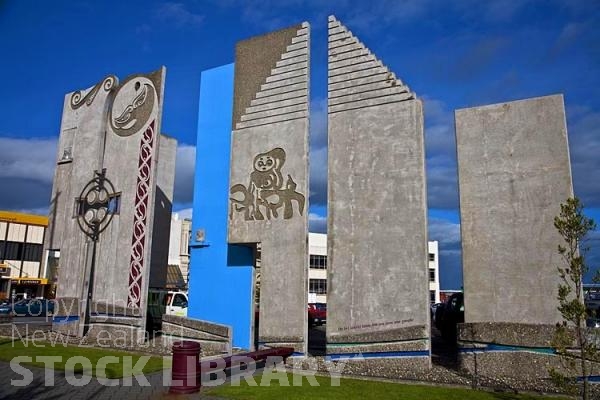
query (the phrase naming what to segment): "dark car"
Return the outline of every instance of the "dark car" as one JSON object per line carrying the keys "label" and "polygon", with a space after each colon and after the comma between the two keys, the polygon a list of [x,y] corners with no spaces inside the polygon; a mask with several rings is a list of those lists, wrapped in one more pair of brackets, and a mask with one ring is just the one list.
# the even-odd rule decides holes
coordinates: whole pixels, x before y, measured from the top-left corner
{"label": "dark car", "polygon": [[432,323],[435,324],[436,311],[441,305],[442,307],[442,303],[435,303],[430,305],[431,319]]}
{"label": "dark car", "polygon": [[54,310],[54,302],[44,299],[24,299],[15,303],[12,307],[12,311],[13,315],[18,316],[45,316],[53,314]]}
{"label": "dark car", "polygon": [[464,297],[463,293],[454,293],[443,303],[437,307],[435,315],[435,326],[440,332],[443,338],[450,342],[456,342],[457,330],[457,324],[464,322]]}
{"label": "dark car", "polygon": [[13,304],[8,301],[2,301],[0,304],[0,315],[5,314],[3,315],[8,315],[12,313],[12,308]]}
{"label": "dark car", "polygon": [[321,325],[326,323],[327,308],[326,303],[308,303],[308,318],[309,326],[317,325]]}

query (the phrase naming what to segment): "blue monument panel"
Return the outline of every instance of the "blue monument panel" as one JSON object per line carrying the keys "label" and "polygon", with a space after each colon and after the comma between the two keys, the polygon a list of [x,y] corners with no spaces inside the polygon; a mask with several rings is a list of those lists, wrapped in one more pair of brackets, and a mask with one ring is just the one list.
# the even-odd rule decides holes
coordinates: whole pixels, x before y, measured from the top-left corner
{"label": "blue monument panel", "polygon": [[[240,246],[231,246],[227,244],[227,234],[229,187],[229,170],[231,139],[231,125],[233,105],[234,63],[201,72],[201,79],[195,172],[189,289],[189,317],[232,326],[233,330],[233,346],[250,349],[252,345],[251,327],[253,307],[252,292],[254,255],[251,248]],[[204,237],[196,237],[198,232],[204,232]]]}

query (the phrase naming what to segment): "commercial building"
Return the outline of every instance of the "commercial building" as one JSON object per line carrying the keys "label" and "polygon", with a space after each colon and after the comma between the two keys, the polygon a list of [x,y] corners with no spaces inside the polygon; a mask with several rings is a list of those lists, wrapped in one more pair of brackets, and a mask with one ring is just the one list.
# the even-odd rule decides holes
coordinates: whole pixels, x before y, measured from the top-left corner
{"label": "commercial building", "polygon": [[[327,235],[320,233],[309,233],[309,262],[308,285],[308,303],[327,303]],[[440,302],[439,258],[438,241],[428,241],[428,270],[430,297],[431,304]]]}
{"label": "commercial building", "polygon": [[[21,297],[52,297],[53,293],[51,280],[49,284],[47,271],[42,262],[44,256],[43,245],[49,218],[45,216],[34,215],[7,211],[0,211],[0,272],[1,276],[0,283],[0,298]],[[46,264],[51,268],[52,264]]]}
{"label": "commercial building", "polygon": [[173,213],[171,217],[168,264],[167,288],[172,289],[187,290],[189,279],[190,249],[189,251],[191,225],[191,219],[181,218],[178,213]]}
{"label": "commercial building", "polygon": [[309,272],[308,277],[309,281],[308,286],[308,303],[327,303],[327,235],[320,233],[309,233]]}
{"label": "commercial building", "polygon": [[432,304],[440,302],[440,290],[439,267],[439,260],[438,241],[428,241],[428,270],[430,298],[430,301]]}

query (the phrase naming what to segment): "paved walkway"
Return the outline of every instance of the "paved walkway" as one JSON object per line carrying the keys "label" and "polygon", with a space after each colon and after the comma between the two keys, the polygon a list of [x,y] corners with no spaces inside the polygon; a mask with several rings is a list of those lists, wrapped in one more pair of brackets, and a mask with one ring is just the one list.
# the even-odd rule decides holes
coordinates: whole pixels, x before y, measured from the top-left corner
{"label": "paved walkway", "polygon": [[[118,381],[118,386],[106,386],[100,383],[97,378],[92,377],[89,383],[82,386],[74,386],[69,383],[64,372],[27,366],[27,368],[31,373],[32,381],[26,386],[14,386],[10,380],[21,381],[28,372],[24,371],[20,374],[12,370],[8,362],[0,362],[0,400],[9,399],[23,399],[27,400],[48,399],[108,399],[124,400],[135,399],[184,399],[188,398],[212,400],[217,398],[197,394],[186,396],[173,396],[168,394],[168,386],[163,385],[163,372],[144,375],[150,386],[144,386],[145,383],[142,379],[142,384],[132,377],[131,383],[121,380],[113,380],[113,384]],[[72,381],[76,379],[86,380],[91,377],[79,375],[68,378]]]}

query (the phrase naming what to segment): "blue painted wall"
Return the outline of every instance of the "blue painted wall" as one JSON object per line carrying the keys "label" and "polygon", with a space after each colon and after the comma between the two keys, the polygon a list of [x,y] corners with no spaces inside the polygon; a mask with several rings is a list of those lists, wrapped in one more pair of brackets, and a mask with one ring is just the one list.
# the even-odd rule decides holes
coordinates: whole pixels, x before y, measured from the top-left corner
{"label": "blue painted wall", "polygon": [[[231,127],[233,100],[234,63],[201,72],[201,79],[195,172],[189,285],[189,317],[233,326],[233,346],[247,349],[251,349],[251,335],[253,264],[253,254],[250,248],[239,246],[228,246],[227,237]],[[205,241],[201,243],[196,242],[195,232],[200,229],[205,229]]]}

